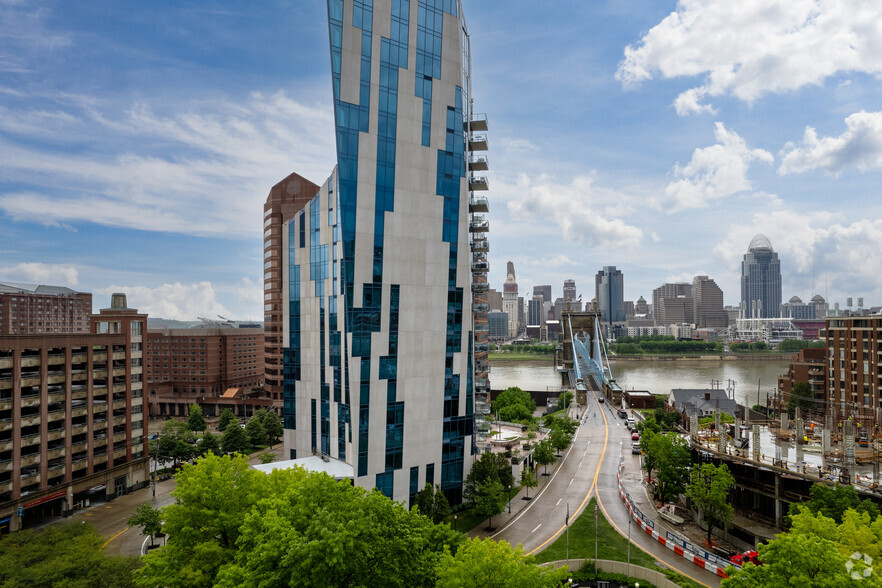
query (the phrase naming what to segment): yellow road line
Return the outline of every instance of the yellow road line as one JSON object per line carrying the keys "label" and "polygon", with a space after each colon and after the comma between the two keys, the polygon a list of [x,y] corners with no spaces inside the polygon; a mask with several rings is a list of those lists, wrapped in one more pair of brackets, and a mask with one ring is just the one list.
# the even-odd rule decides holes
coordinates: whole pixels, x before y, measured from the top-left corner
{"label": "yellow road line", "polygon": [[[585,497],[568,522],[573,522],[580,514],[585,505],[589,500],[596,486],[600,470],[605,454],[607,446],[609,433],[608,422],[602,407],[598,401],[597,403],[604,421],[605,437],[602,452],[595,473],[592,483]],[[527,554],[532,555],[540,551],[550,542],[556,539],[566,529],[567,525],[564,525],[548,539],[540,545]],[[595,401],[597,399],[595,390]]]}
{"label": "yellow road line", "polygon": [[102,549],[107,546],[110,542],[123,533],[129,529],[131,527],[126,527],[126,528],[118,532],[112,536],[102,545]]}

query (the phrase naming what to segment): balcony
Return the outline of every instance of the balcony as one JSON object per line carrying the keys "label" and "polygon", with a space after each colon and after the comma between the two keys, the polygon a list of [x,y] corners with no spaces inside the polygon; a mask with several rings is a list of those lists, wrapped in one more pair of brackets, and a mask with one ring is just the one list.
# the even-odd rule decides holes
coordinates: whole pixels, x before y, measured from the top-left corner
{"label": "balcony", "polygon": [[115,443],[121,442],[126,440],[127,436],[125,432],[121,432],[123,433],[114,434],[112,439],[113,439],[114,444]]}
{"label": "balcony", "polygon": [[464,121],[464,127],[468,128],[472,131],[488,131],[487,115],[484,113],[478,113],[476,114],[472,114],[468,121]]}
{"label": "balcony", "polygon": [[20,422],[21,427],[25,427],[40,424],[41,420],[41,416],[38,414],[33,414],[35,415],[25,416],[21,417]]}
{"label": "balcony", "polygon": [[476,261],[471,264],[471,268],[472,272],[485,272],[489,271],[489,263],[486,261]]}
{"label": "balcony", "polygon": [[114,384],[112,389],[114,393],[117,393],[126,392],[126,385],[123,381],[123,383],[118,383]]}
{"label": "balcony", "polygon": [[72,453],[76,453],[81,451],[85,451],[87,448],[87,442],[85,441],[80,441],[82,442],[72,444],[71,447],[71,451]]}
{"label": "balcony", "polygon": [[481,361],[475,361],[475,373],[490,373],[490,366],[487,362]]}
{"label": "balcony", "polygon": [[472,303],[472,312],[475,313],[481,314],[489,312],[489,304],[485,303]]}
{"label": "balcony", "polygon": [[489,344],[487,343],[476,343],[475,342],[474,347],[475,352],[489,352]]}
{"label": "balcony", "polygon": [[102,455],[95,455],[93,458],[93,464],[95,465],[99,465],[107,462],[107,455],[106,453]]}
{"label": "balcony", "polygon": [[77,352],[72,354],[72,364],[76,364],[83,363],[87,361],[87,352]]}
{"label": "balcony", "polygon": [[0,358],[0,369],[11,369],[13,365],[13,361],[12,357],[2,357],[4,358]]}
{"label": "balcony", "polygon": [[469,171],[485,171],[489,170],[489,161],[486,155],[482,155],[478,156],[474,156],[470,157],[468,161],[468,165]]}
{"label": "balcony", "polygon": [[21,467],[25,467],[35,465],[40,463],[40,452],[36,453],[30,454],[21,457],[20,463]]}
{"label": "balcony", "polygon": [[[62,475],[65,470],[65,465],[63,462],[58,464],[53,464],[48,467],[48,472],[55,476]],[[50,474],[50,478],[52,477]]]}
{"label": "balcony", "polygon": [[115,461],[126,458],[127,452],[127,448],[122,448],[124,449],[120,449],[113,452],[113,457]]}
{"label": "balcony", "polygon": [[101,447],[106,446],[108,442],[106,434],[102,436],[97,436],[93,438],[93,446],[96,447]]}
{"label": "balcony", "polygon": [[63,365],[65,362],[65,356],[64,351],[60,353],[49,353],[47,359],[47,365]]}
{"label": "balcony", "polygon": [[[21,378],[21,387],[35,386],[39,386],[41,382],[41,378],[39,374],[23,374]],[[63,382],[63,375],[62,380]]]}
{"label": "balcony", "polygon": [[21,368],[35,367],[40,365],[41,360],[39,355],[32,355],[28,356],[22,356],[21,361]]}
{"label": "balcony", "polygon": [[65,447],[60,447],[58,448],[52,449],[47,452],[47,459],[56,459],[65,456]]}
{"label": "balcony", "polygon": [[85,424],[78,424],[76,425],[72,425],[71,430],[71,434],[74,435],[86,433],[89,427]]}
{"label": "balcony", "polygon": [[107,361],[107,352],[105,351],[98,351],[93,353],[93,362]]}
{"label": "balcony", "polygon": [[472,240],[470,244],[471,250],[473,252],[483,251],[484,252],[489,251],[489,241],[484,237],[477,237]]}
{"label": "balcony", "polygon": [[489,384],[488,380],[485,378],[475,378],[474,381],[476,390],[477,389],[484,389],[488,388]]}
{"label": "balcony", "polygon": [[71,413],[71,417],[75,417],[84,416],[88,413],[88,408],[84,406],[82,407],[72,408]]}
{"label": "balcony", "polygon": [[491,424],[485,419],[481,419],[477,421],[476,426],[477,430],[482,433],[489,433],[491,429]]}
{"label": "balcony", "polygon": [[24,486],[38,483],[41,481],[41,477],[38,471],[32,471],[34,472],[21,473],[21,482],[22,486]]}
{"label": "balcony", "polygon": [[469,136],[469,151],[487,151],[489,146],[488,141],[487,134],[474,133]]}
{"label": "balcony", "polygon": [[80,459],[72,463],[72,471],[78,471],[84,469],[88,467],[88,461],[85,457]]}
{"label": "balcony", "polygon": [[49,385],[61,384],[65,383],[66,379],[66,374],[63,372],[50,372],[47,377],[47,381]]}
{"label": "balcony", "polygon": [[47,441],[52,441],[64,438],[67,432],[63,429],[59,429],[57,430],[52,430],[48,431],[47,436]]}
{"label": "balcony", "polygon": [[122,416],[114,417],[113,420],[113,425],[122,425],[126,423],[126,417],[127,416],[123,415]]}
{"label": "balcony", "polygon": [[10,451],[13,447],[13,443],[12,439],[6,439],[8,440],[4,440],[0,441],[0,452]]}
{"label": "balcony", "polygon": [[489,190],[489,182],[486,176],[469,175],[469,189],[473,191],[484,191]]}
{"label": "balcony", "polygon": [[28,447],[40,443],[41,437],[40,432],[35,434],[27,435],[21,437],[21,447]]}
{"label": "balcony", "polygon": [[125,351],[114,351],[112,355],[112,359],[117,360],[124,360],[126,359],[126,355]]}
{"label": "balcony", "polygon": [[23,396],[21,400],[21,405],[23,408],[37,406],[40,404],[41,399],[39,394],[28,396]]}
{"label": "balcony", "polygon": [[472,282],[472,292],[485,292],[489,290],[489,284],[486,282]]}
{"label": "balcony", "polygon": [[469,198],[469,213],[485,213],[489,212],[489,202],[487,198],[483,196],[477,196]]}
{"label": "balcony", "polygon": [[63,391],[50,392],[48,396],[49,403],[57,403],[64,402],[66,398],[66,393],[62,390]]}
{"label": "balcony", "polygon": [[470,232],[475,233],[483,233],[489,231],[489,221],[485,217],[481,216],[473,216],[470,220],[469,228]]}
{"label": "balcony", "polygon": [[489,414],[490,410],[490,406],[485,402],[476,400],[475,403],[475,413],[482,415]]}
{"label": "balcony", "polygon": [[4,375],[0,377],[0,390],[10,390],[13,386],[13,382],[11,376]]}
{"label": "balcony", "polygon": [[126,371],[125,367],[115,367],[112,371],[112,375],[115,377],[123,377],[126,375]]}

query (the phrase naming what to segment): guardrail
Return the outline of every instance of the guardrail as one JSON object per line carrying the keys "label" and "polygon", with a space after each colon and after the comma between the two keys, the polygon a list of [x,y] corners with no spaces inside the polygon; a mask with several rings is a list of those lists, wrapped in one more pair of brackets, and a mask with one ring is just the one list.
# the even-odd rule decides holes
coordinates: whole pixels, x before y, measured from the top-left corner
{"label": "guardrail", "polygon": [[658,542],[678,555],[700,567],[723,578],[729,577],[725,572],[726,567],[731,565],[740,571],[740,567],[721,557],[709,552],[703,548],[691,543],[674,533],[664,530],[664,535],[659,531],[655,531],[655,521],[649,518],[635,506],[628,492],[626,492],[622,483],[621,472],[624,461],[620,461],[617,471],[617,482],[620,495],[631,516],[641,529]]}

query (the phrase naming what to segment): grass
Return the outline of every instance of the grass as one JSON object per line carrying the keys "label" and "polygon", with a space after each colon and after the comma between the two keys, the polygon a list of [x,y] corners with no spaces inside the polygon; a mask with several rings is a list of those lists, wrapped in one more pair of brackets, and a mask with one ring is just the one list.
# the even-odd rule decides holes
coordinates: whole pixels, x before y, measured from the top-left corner
{"label": "grass", "polygon": [[[595,559],[595,535],[594,506],[597,499],[593,498],[569,529],[569,555],[571,559]],[[624,562],[628,561],[628,541],[617,532],[599,511],[597,522],[597,558]],[[662,572],[670,579],[679,585],[688,588],[699,588],[700,585],[672,571],[655,565],[655,558],[635,547],[630,549],[630,560],[632,564]],[[542,563],[567,559],[566,541],[566,532],[548,547],[536,555],[537,562]],[[636,524],[631,529],[632,533],[643,532]]]}
{"label": "grass", "polygon": [[[471,508],[466,508],[454,513],[457,517],[455,528],[459,533],[467,533],[487,521],[486,517],[475,514]],[[502,514],[494,516],[494,528],[498,528],[502,522]],[[514,486],[511,490],[512,501],[517,500],[516,496],[521,486]],[[449,524],[453,529],[454,523],[453,513],[445,518],[443,522]],[[503,511],[507,514],[508,508]],[[539,488],[534,488],[533,491]]]}

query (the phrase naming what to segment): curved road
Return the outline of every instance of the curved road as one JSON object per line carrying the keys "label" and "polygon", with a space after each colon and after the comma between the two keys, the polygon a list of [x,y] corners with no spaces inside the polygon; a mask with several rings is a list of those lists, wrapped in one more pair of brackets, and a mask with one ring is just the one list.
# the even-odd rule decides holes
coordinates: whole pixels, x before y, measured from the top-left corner
{"label": "curved road", "polygon": [[[578,517],[593,495],[597,496],[599,506],[607,519],[622,536],[627,537],[629,516],[618,493],[616,470],[620,460],[624,457],[623,482],[633,498],[644,512],[653,512],[641,484],[641,476],[638,456],[632,455],[630,433],[624,423],[608,403],[598,403],[596,391],[582,417],[582,423],[575,436],[573,443],[550,474],[550,478],[532,501],[492,534],[492,538],[522,545],[527,554],[535,554],[548,546],[565,531],[565,521],[568,506],[571,524]],[[633,546],[654,557],[656,561],[701,584],[713,588],[719,587],[721,578],[692,564],[656,542],[632,522],[631,539]]]}

